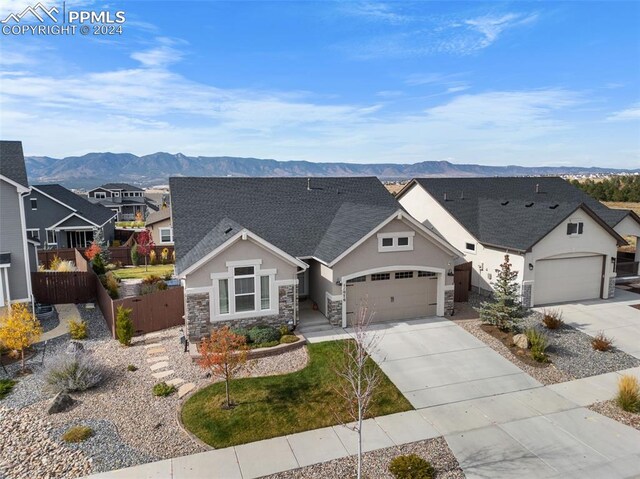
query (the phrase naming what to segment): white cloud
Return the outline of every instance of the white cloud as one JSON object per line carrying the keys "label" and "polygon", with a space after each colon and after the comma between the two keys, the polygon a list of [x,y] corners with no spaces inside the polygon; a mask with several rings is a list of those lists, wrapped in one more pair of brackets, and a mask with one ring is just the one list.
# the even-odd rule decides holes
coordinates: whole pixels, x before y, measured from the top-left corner
{"label": "white cloud", "polygon": [[350,15],[364,18],[368,20],[381,21],[393,24],[401,24],[411,21],[411,17],[403,14],[397,13],[389,4],[380,2],[349,2],[340,6],[342,11]]}
{"label": "white cloud", "polygon": [[607,117],[607,121],[625,121],[640,120],[640,101],[626,109],[613,113]]}
{"label": "white cloud", "polygon": [[463,24],[469,27],[478,33],[482,36],[475,42],[470,43],[468,47],[472,50],[486,48],[496,41],[501,34],[506,30],[519,26],[531,23],[537,20],[537,14],[524,15],[522,14],[509,13],[500,16],[492,15],[487,15],[471,19],[464,20]]}

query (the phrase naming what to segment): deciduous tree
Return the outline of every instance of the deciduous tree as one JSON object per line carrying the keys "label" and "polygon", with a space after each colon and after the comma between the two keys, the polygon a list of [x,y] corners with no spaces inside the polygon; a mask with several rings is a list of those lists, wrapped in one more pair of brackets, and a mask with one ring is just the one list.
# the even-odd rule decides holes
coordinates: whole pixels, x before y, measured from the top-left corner
{"label": "deciduous tree", "polygon": [[240,335],[233,333],[227,325],[212,331],[211,336],[200,341],[199,350],[202,358],[197,362],[201,367],[209,370],[214,377],[220,378],[225,381],[226,403],[226,408],[231,408],[230,391],[230,382],[235,376],[247,359],[246,340],[245,336]]}
{"label": "deciduous tree", "polygon": [[147,271],[147,260],[148,256],[155,246],[152,236],[151,231],[144,229],[138,233],[136,238],[137,250],[138,254],[143,256],[145,261],[145,271]]}
{"label": "deciduous tree", "polygon": [[5,347],[19,352],[21,357],[21,367],[24,372],[25,366],[24,351],[29,347],[38,341],[42,333],[42,329],[40,323],[35,316],[23,302],[12,305],[0,322],[0,343]]}

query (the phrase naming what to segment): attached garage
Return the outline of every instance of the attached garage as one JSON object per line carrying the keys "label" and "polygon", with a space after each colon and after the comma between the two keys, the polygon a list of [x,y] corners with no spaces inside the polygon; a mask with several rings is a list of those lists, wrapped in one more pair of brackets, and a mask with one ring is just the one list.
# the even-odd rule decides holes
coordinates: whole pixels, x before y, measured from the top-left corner
{"label": "attached garage", "polygon": [[362,300],[366,299],[369,308],[375,313],[372,322],[395,321],[436,315],[437,307],[438,277],[436,273],[424,271],[395,271],[370,274],[348,280],[346,286],[346,301],[347,321],[350,323]]}
{"label": "attached garage", "polygon": [[604,256],[600,255],[587,256],[553,259],[538,260],[535,265],[534,302],[536,306],[550,303],[600,298],[601,294],[603,270],[603,260]]}

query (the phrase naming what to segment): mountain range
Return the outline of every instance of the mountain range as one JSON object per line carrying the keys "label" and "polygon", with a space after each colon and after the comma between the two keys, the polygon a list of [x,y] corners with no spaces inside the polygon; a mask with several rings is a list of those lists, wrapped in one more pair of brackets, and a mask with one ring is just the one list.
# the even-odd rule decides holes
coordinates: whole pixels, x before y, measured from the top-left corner
{"label": "mountain range", "polygon": [[195,157],[161,152],[142,156],[126,153],[112,153],[106,152],[59,158],[40,156],[29,156],[25,158],[30,184],[58,183],[71,188],[90,188],[106,182],[125,182],[139,186],[148,186],[168,183],[169,176],[376,176],[383,180],[397,180],[420,176],[452,177],[479,176],[522,176],[606,174],[611,173],[640,173],[640,169],[629,170],[593,167],[556,167],[542,166],[526,167],[514,165],[506,166],[492,166],[473,164],[456,164],[446,161],[426,161],[413,164],[395,164],[391,163],[371,164],[345,163],[320,163],[305,161],[282,161],[267,159],[232,157]]}

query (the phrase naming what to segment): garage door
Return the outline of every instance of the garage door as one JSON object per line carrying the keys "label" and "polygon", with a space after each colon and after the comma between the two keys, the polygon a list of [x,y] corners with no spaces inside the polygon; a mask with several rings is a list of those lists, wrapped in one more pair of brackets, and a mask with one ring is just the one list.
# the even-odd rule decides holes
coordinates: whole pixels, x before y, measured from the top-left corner
{"label": "garage door", "polygon": [[600,298],[602,273],[603,255],[537,261],[535,267],[534,301],[536,305],[558,302]]}
{"label": "garage door", "polygon": [[437,299],[437,277],[434,272],[400,271],[399,272],[383,273],[364,276],[351,280],[347,284],[347,320],[350,324],[362,300],[366,298],[369,307],[375,314],[372,321],[376,322],[408,319],[435,315]]}

